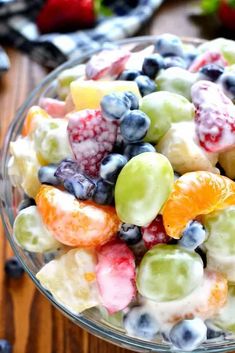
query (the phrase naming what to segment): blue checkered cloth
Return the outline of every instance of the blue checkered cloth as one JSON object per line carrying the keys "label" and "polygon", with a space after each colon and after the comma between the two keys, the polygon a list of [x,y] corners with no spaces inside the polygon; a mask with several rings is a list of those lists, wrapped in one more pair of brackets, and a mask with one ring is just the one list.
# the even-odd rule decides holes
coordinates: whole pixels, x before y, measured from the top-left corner
{"label": "blue checkered cloth", "polygon": [[[105,0],[105,5],[110,7],[115,15],[108,17],[100,17],[97,21],[95,28],[63,34],[59,33],[53,33],[41,35],[35,23],[35,19],[45,0],[0,0],[0,43],[7,43],[21,50],[29,55],[35,61],[49,68],[54,68],[70,58],[73,58],[90,50],[98,47],[104,43],[129,37],[135,34],[151,17],[155,11],[161,4],[164,0]],[[9,61],[4,51],[0,46],[0,73],[6,71],[9,67]]]}

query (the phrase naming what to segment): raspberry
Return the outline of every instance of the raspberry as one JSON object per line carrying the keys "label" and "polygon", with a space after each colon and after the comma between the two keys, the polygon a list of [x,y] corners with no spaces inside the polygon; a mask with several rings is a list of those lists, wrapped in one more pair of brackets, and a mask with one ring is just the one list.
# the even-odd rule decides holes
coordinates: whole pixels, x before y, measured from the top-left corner
{"label": "raspberry", "polygon": [[196,124],[196,131],[200,144],[206,151],[213,152],[220,152],[229,148],[235,144],[235,108],[232,102],[223,92],[219,86],[214,83],[207,81],[199,81],[193,85],[191,95],[192,93],[192,100],[196,108],[195,122]]}
{"label": "raspberry", "polygon": [[106,244],[98,250],[98,264],[96,268],[97,283],[100,292],[101,300],[103,304],[111,314],[126,308],[131,301],[135,296],[136,291],[135,282],[135,263],[133,254],[126,244],[115,241]]}
{"label": "raspberry", "polygon": [[68,121],[68,134],[72,150],[77,161],[81,169],[89,176],[97,177],[99,173],[100,165],[101,161],[108,153],[112,151],[117,135],[117,123],[112,121],[106,121],[102,116],[99,110],[86,109],[78,112],[68,114],[69,123]]}
{"label": "raspberry", "polygon": [[215,64],[219,65],[223,67],[227,66],[228,64],[227,62],[219,52],[213,52],[207,51],[207,52],[200,54],[202,55],[197,56],[189,68],[189,71],[192,72],[198,72],[200,69],[201,68],[208,64]]}
{"label": "raspberry", "polygon": [[157,244],[168,243],[171,239],[166,233],[162,217],[163,216],[159,215],[146,227],[142,227],[141,229],[145,246],[146,246],[147,249],[153,248],[152,247]]}
{"label": "raspberry", "polygon": [[125,65],[131,54],[129,51],[121,49],[117,49],[115,50],[105,50],[94,56],[90,59],[86,66],[86,75],[87,79],[98,80],[106,76],[117,77],[124,69]]}

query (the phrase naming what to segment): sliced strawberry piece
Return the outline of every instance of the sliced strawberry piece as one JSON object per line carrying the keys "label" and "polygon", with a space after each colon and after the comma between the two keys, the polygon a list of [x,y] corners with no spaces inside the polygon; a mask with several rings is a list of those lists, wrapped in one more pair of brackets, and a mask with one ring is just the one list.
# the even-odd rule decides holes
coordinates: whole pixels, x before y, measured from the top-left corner
{"label": "sliced strawberry piece", "polygon": [[61,101],[60,100],[47,97],[45,97],[40,99],[40,106],[51,116],[55,118],[64,118],[67,112],[66,110],[66,106],[65,102]]}
{"label": "sliced strawberry piece", "polygon": [[85,109],[78,112],[71,113],[67,115],[69,120],[68,125],[68,134],[72,150],[77,161],[81,169],[89,176],[97,177],[99,173],[100,165],[101,161],[108,153],[112,151],[117,135],[117,131],[118,127],[116,122],[105,120],[102,116],[100,110]]}
{"label": "sliced strawberry piece", "polygon": [[196,58],[193,62],[189,68],[189,71],[192,72],[197,72],[204,66],[208,64],[216,64],[221,66],[224,67],[228,65],[227,61],[224,59],[222,55],[218,52],[212,51],[214,52],[208,51],[207,51],[196,57]]}
{"label": "sliced strawberry piece", "polygon": [[153,247],[153,246],[157,244],[167,243],[172,239],[166,233],[162,217],[163,216],[159,215],[147,226],[141,228],[144,243],[146,248],[149,249]]}
{"label": "sliced strawberry piece", "polygon": [[132,301],[136,294],[135,279],[135,263],[133,254],[126,244],[117,241],[113,241],[102,246],[98,251],[98,262],[96,269],[97,282],[101,298],[103,304],[109,312],[111,314],[124,309]]}
{"label": "sliced strawberry piece", "polygon": [[193,85],[191,93],[193,102],[196,108],[195,122],[196,124],[196,131],[200,144],[206,151],[213,152],[220,152],[230,148],[235,145],[235,107],[230,99],[226,96],[218,85],[209,81],[199,81]]}
{"label": "sliced strawberry piece", "polygon": [[114,78],[118,76],[124,69],[126,63],[131,54],[129,51],[122,49],[115,49],[113,50],[104,50],[96,55],[92,56],[92,57],[89,61],[86,66],[86,78],[89,80],[98,80],[105,77],[110,76]]}

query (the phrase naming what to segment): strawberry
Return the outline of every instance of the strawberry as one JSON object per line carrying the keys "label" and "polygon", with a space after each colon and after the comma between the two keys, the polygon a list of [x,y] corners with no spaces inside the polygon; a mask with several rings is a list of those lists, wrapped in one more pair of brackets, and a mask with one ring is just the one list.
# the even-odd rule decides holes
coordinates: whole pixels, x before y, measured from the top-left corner
{"label": "strawberry", "polygon": [[144,243],[146,248],[149,249],[153,247],[153,246],[157,244],[168,243],[171,239],[166,233],[162,217],[163,216],[159,215],[147,226],[141,228]]}
{"label": "strawberry", "polygon": [[192,86],[191,96],[192,94],[192,101],[196,108],[195,122],[196,126],[196,132],[201,146],[208,152],[220,152],[230,148],[235,145],[235,107],[230,99],[226,96],[218,85],[209,81],[199,81]]}
{"label": "strawberry", "polygon": [[202,0],[201,2],[201,6],[204,13],[209,14],[217,13],[218,16],[221,23],[226,27],[231,30],[235,30],[235,0]]}
{"label": "strawberry", "polygon": [[36,21],[39,28],[42,33],[80,28],[89,27],[93,25],[95,21],[95,17],[94,0],[47,0],[41,10],[38,16]]}
{"label": "strawberry", "polygon": [[221,54],[218,52],[212,51],[214,52],[208,51],[207,52],[200,54],[202,55],[197,56],[189,68],[189,71],[192,72],[197,72],[204,66],[208,64],[215,64],[219,65],[223,67],[227,66],[228,64]]}
{"label": "strawberry", "polygon": [[126,308],[135,296],[136,292],[135,281],[135,263],[133,254],[126,244],[116,241],[112,241],[101,247],[98,251],[98,263],[96,267],[96,274],[97,282],[101,298],[103,304],[109,312],[111,314]]}
{"label": "strawberry", "polygon": [[232,30],[235,30],[235,1],[233,0],[221,0],[219,6],[218,11],[218,15],[222,23],[228,28]]}
{"label": "strawberry", "polygon": [[100,110],[85,109],[80,111],[68,114],[68,134],[72,150],[77,161],[81,169],[89,176],[96,177],[99,173],[100,165],[101,161],[108,153],[112,151],[117,135],[117,123],[112,121],[108,121],[104,119],[100,111]]}
{"label": "strawberry", "polygon": [[95,55],[93,55],[86,65],[86,78],[89,80],[97,80],[105,77],[110,76],[114,78],[118,76],[124,69],[125,65],[131,54],[129,51],[122,49],[116,49],[114,50],[105,50]]}

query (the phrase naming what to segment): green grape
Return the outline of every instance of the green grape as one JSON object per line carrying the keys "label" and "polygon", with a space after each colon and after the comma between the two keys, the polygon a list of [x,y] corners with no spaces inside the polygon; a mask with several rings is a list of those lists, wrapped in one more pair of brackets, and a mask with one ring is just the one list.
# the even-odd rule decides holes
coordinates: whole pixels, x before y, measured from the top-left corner
{"label": "green grape", "polygon": [[235,206],[231,206],[224,209],[215,211],[203,217],[203,223],[208,233],[208,237],[206,242],[204,243],[206,250],[210,253],[221,256],[234,256],[235,254]]}
{"label": "green grape", "polygon": [[176,300],[184,297],[188,295],[202,283],[203,279],[203,264],[200,256],[196,253],[182,248],[176,245],[156,245],[144,255],[137,273],[137,288],[141,295],[154,301],[161,302]]}
{"label": "green grape", "polygon": [[208,51],[215,51],[220,52],[227,61],[229,65],[235,64],[235,45],[234,41],[228,39],[222,38],[217,38],[217,39],[210,41],[204,43],[198,47],[200,53],[201,52],[202,53]]}
{"label": "green grape", "polygon": [[189,100],[191,100],[191,88],[193,84],[197,81],[198,77],[198,75],[178,67],[172,67],[165,70],[162,70],[160,74],[158,75],[156,80],[158,87],[160,91],[167,91],[171,92],[176,93],[183,96]]}
{"label": "green grape", "polygon": [[81,77],[81,78],[85,76],[85,65],[80,65],[82,64],[78,65],[66,70],[64,70],[59,74],[57,84],[57,93],[60,99],[65,99],[69,93],[70,91],[70,83]]}
{"label": "green grape", "polygon": [[106,308],[102,306],[100,306],[99,309],[101,315],[104,320],[109,324],[114,327],[117,327],[122,328],[123,326],[123,318],[124,314],[123,311],[119,311],[113,314],[109,314]]}
{"label": "green grape", "polygon": [[219,313],[215,318],[215,324],[219,326],[221,328],[232,332],[235,333],[235,286],[231,285],[230,285],[228,289],[228,296],[227,301],[225,305],[222,309],[220,309]]}
{"label": "green grape", "polygon": [[117,213],[122,222],[133,224],[140,226],[147,226],[157,215],[170,193],[174,182],[174,175],[172,167],[170,163],[166,157],[160,154],[153,152],[145,152],[134,157],[125,165],[118,177],[115,188],[115,203]]}
{"label": "green grape", "polygon": [[156,142],[168,131],[170,127],[172,122],[177,122],[184,121],[193,120],[195,113],[195,109],[192,103],[191,103],[184,97],[180,95],[173,93],[165,91],[160,91],[145,96],[140,102],[140,109],[150,117],[151,123],[146,136],[144,140],[151,142]]}
{"label": "green grape", "polygon": [[19,246],[28,251],[33,252],[40,253],[48,251],[55,250],[59,248],[60,244],[51,234],[46,228],[43,223],[40,215],[38,211],[36,206],[31,206],[22,210],[21,210],[15,219],[14,223],[13,230],[14,237]]}
{"label": "green grape", "polygon": [[96,263],[96,259],[95,252],[92,250],[77,248],[69,251],[58,258],[49,262],[37,273],[36,277],[44,288],[51,292],[56,301],[72,312],[77,314],[89,308],[99,305],[99,295],[96,283],[95,269]]}
{"label": "green grape", "polygon": [[68,157],[72,157],[72,153],[68,138],[67,127],[68,122],[64,119],[58,119],[52,118],[50,119],[43,119],[43,121],[39,121],[37,128],[33,133],[33,139],[35,143],[35,147],[38,157],[43,160],[45,164],[52,163],[58,163],[63,159]]}

